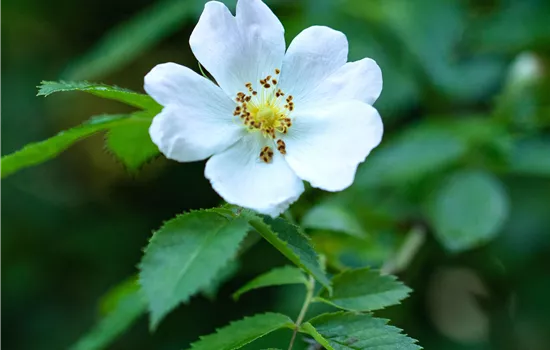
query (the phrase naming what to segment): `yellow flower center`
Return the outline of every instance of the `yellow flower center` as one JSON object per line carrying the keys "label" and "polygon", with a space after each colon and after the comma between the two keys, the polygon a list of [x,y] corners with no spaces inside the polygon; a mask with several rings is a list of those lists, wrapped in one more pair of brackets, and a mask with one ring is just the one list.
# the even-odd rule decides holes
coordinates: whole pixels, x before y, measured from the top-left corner
{"label": "yellow flower center", "polygon": [[266,125],[268,124],[273,127],[276,121],[276,117],[278,110],[272,106],[267,105],[269,106],[260,106],[256,113],[253,113],[257,119],[266,123]]}
{"label": "yellow flower center", "polygon": [[[246,92],[238,92],[235,99],[237,103],[234,113],[235,116],[239,116],[243,123],[249,131],[253,132],[260,131],[262,135],[268,139],[274,140],[287,133],[292,124],[290,115],[294,108],[294,104],[292,95],[285,97],[285,93],[277,87],[278,81],[270,75],[265,78],[259,80],[259,89],[255,90],[252,83],[245,83]],[[259,158],[266,163],[270,163],[273,156],[273,152],[271,147],[267,146],[262,149]],[[277,149],[282,155],[286,155],[286,147],[283,140],[279,139],[276,141]],[[280,69],[275,69],[275,76],[280,75]]]}

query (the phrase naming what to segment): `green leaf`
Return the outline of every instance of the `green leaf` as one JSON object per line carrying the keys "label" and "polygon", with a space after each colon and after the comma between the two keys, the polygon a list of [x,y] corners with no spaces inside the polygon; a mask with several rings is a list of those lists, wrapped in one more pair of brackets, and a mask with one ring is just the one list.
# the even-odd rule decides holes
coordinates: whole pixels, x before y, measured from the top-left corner
{"label": "green leaf", "polygon": [[509,210],[509,200],[503,186],[497,178],[486,172],[470,170],[464,170],[455,173],[448,177],[429,199],[427,207],[428,216],[435,231],[436,236],[443,245],[450,251],[462,251],[479,245],[495,237],[503,225]]}
{"label": "green leaf", "polygon": [[341,232],[361,238],[365,237],[366,234],[357,218],[348,210],[338,205],[325,202],[315,206],[309,211],[305,215],[302,220],[302,224],[304,228],[325,230]]}
{"label": "green leaf", "polygon": [[119,69],[139,56],[165,37],[182,27],[185,19],[193,16],[199,8],[190,1],[172,0],[165,0],[156,2],[133,17],[128,21],[121,24],[107,33],[95,46],[67,68],[63,76],[69,79],[94,79],[108,74]]}
{"label": "green leaf", "polygon": [[359,168],[356,181],[357,186],[366,188],[383,185],[399,185],[418,180],[425,176],[437,171],[444,169],[455,162],[466,153],[467,149],[466,143],[447,129],[426,125],[419,125],[413,129],[408,129],[396,139],[387,141],[384,147],[373,152],[363,166]]}
{"label": "green leaf", "polygon": [[151,140],[149,133],[149,129],[152,119],[150,116],[147,121],[148,112],[138,112],[133,115],[143,115],[145,122],[111,128],[107,134],[106,143],[107,147],[126,167],[129,171],[134,172],[138,170],[142,164],[159,154],[159,149]]}
{"label": "green leaf", "polygon": [[28,144],[20,150],[8,155],[2,157],[1,162],[1,174],[2,178],[22,169],[44,162],[54,157],[76,142],[92,135],[100,131],[106,130],[114,127],[130,125],[136,123],[144,123],[141,118],[130,115],[106,115],[93,117],[88,121],[77,127],[59,133],[55,136],[44,141]]}
{"label": "green leaf", "polygon": [[372,270],[368,268],[363,268],[345,271],[334,277],[332,281],[333,292],[331,297],[325,289],[317,299],[342,309],[356,311],[370,311],[380,309],[397,304],[402,300],[406,298],[411,291],[408,287],[398,281],[396,277],[389,275],[380,275],[379,271]]}
{"label": "green leaf", "polygon": [[230,350],[240,348],[265,335],[282,328],[292,328],[294,324],[290,318],[284,315],[275,313],[267,313],[252,316],[231,323],[227,326],[216,331],[216,333],[203,337],[197,342],[191,344],[191,349],[196,350]]}
{"label": "green leaf", "polygon": [[39,89],[38,96],[48,96],[53,93],[57,92],[74,91],[83,91],[103,98],[115,100],[132,106],[158,113],[162,107],[148,95],[137,93],[130,90],[114,86],[90,83],[85,81],[77,82],[69,82],[61,81],[57,82],[53,81],[42,81],[40,86],[38,86]]}
{"label": "green leaf", "polygon": [[308,334],[328,350],[388,350],[392,349],[407,350],[415,350],[422,348],[415,344],[417,341],[403,334],[401,329],[388,325],[386,319],[375,318],[368,314],[358,314],[350,312],[339,312],[330,314],[324,314],[316,317],[303,324],[300,329],[301,332]]}
{"label": "green leaf", "polygon": [[275,268],[255,278],[246,284],[233,294],[233,299],[238,299],[243,294],[251,290],[265,287],[282,285],[307,283],[307,279],[300,269],[290,266],[285,266],[283,267]]}
{"label": "green leaf", "polygon": [[152,237],[140,264],[140,281],[151,312],[151,329],[155,329],[161,319],[180,303],[188,301],[190,297],[210,284],[217,274],[235,255],[249,228],[248,220],[243,217],[229,218],[212,211],[205,210],[180,215],[164,224]]}
{"label": "green leaf", "polygon": [[519,142],[515,146],[510,161],[510,171],[515,174],[539,176],[550,176],[550,141],[545,139],[533,139]]}
{"label": "green leaf", "polygon": [[311,275],[326,288],[330,290],[330,282],[323,271],[316,252],[311,245],[309,239],[298,226],[292,224],[281,218],[273,219],[265,216],[263,221],[261,218],[254,218],[250,220],[251,226],[258,231],[258,233],[291,261]]}
{"label": "green leaf", "polygon": [[89,350],[104,349],[118,336],[131,326],[137,319],[141,315],[145,312],[146,304],[140,292],[139,286],[134,277],[116,287],[106,295],[102,304],[103,313],[102,317],[92,329],[75,344],[70,348],[73,350]]}
{"label": "green leaf", "polygon": [[202,294],[209,299],[214,300],[220,287],[226,282],[234,276],[239,270],[241,266],[240,262],[237,260],[231,260],[222,268],[214,278],[207,286],[202,289]]}

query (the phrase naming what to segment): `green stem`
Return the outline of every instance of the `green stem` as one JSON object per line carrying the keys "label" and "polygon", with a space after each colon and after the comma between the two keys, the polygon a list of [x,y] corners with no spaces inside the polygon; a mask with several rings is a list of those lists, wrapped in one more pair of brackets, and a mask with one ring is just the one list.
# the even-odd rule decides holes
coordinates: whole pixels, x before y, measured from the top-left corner
{"label": "green stem", "polygon": [[306,286],[307,291],[305,299],[295,324],[293,334],[289,345],[288,350],[292,350],[298,331],[302,322],[313,299],[313,295],[315,287],[315,281],[311,275]]}

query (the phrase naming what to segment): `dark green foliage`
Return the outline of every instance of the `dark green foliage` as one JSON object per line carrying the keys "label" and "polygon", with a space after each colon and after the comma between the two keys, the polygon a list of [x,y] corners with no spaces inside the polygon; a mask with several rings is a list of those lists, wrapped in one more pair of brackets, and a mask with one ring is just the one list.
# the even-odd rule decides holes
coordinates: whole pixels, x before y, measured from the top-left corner
{"label": "dark green foliage", "polygon": [[368,269],[370,268],[363,268],[361,269],[349,270],[333,277],[332,282],[333,291],[331,296],[325,290],[321,295],[320,300],[342,309],[354,311],[371,311],[381,309],[398,303],[407,297],[411,290],[391,275],[380,275],[379,271]]}
{"label": "dark green foliage", "polygon": [[411,350],[421,349],[421,347],[415,344],[416,340],[412,339],[401,333],[402,331],[398,328],[387,325],[388,320],[373,317],[369,314],[360,314],[348,312],[339,312],[331,314],[324,314],[310,320],[301,327],[301,331],[310,335],[328,350],[390,350],[394,349]]}
{"label": "dark green foliage", "polygon": [[257,277],[246,284],[233,294],[233,298],[238,299],[243,294],[251,290],[265,287],[281,285],[307,283],[307,280],[303,272],[297,268],[289,266],[283,266],[285,267],[276,268],[265,273]]}
{"label": "dark green foliage", "polygon": [[76,142],[82,139],[90,136],[100,131],[104,131],[117,126],[139,122],[130,115],[104,115],[102,116],[92,117],[90,120],[75,128],[62,132],[51,138],[40,142],[28,144],[20,150],[7,156],[3,156],[1,166],[3,178],[17,171],[33,165],[39,164],[56,156]]}
{"label": "dark green foliage", "polygon": [[264,314],[260,314],[245,318],[231,323],[227,326],[218,330],[214,334],[202,337],[200,341],[191,344],[191,349],[196,350],[231,350],[240,348],[249,343],[267,334],[282,328],[291,328],[293,324],[291,319],[284,315],[273,313],[268,313]]}
{"label": "dark green foliage", "polygon": [[200,211],[181,215],[165,223],[152,237],[140,264],[140,282],[151,313],[151,328],[155,329],[161,319],[179,303],[186,302],[196,293],[210,284],[220,270],[236,253],[240,243],[245,236],[249,228],[248,221],[243,217],[229,219],[217,213],[208,211]]}
{"label": "dark green foliage", "polygon": [[316,252],[311,245],[309,240],[298,226],[292,224],[281,218],[273,219],[264,216],[264,220],[259,218],[250,220],[250,225],[255,229],[271,244],[291,261],[295,264],[303,269],[311,275],[324,286],[330,290],[330,282],[326,276],[320,264],[318,256]]}
{"label": "dark green foliage", "polygon": [[105,348],[118,336],[133,324],[137,318],[145,312],[146,308],[146,303],[140,291],[139,286],[135,278],[122,283],[116,287],[106,295],[103,301],[100,319],[93,329],[80,339],[75,345],[70,348],[73,350],[96,350]]}
{"label": "dark green foliage", "polygon": [[[179,164],[163,160],[148,135],[149,124],[162,107],[142,92],[144,75],[156,64],[171,61],[199,70],[187,41],[206,0],[118,1],[79,2],[26,0],[4,3],[2,82],[2,177],[11,176],[2,181],[2,288],[3,346],[12,349],[64,349],[95,322],[95,326],[74,344],[74,349],[184,349],[201,335],[223,329],[195,344],[194,348],[287,349],[294,325],[286,315],[261,313],[280,310],[296,320],[305,289],[285,283],[301,283],[303,274],[316,276],[315,300],[329,303],[313,305],[306,313],[313,316],[334,306],[346,309],[370,310],[403,303],[379,313],[431,350],[549,349],[550,311],[548,307],[550,250],[549,182],[550,70],[550,6],[546,0],[513,1],[347,0],[266,1],[285,25],[287,42],[309,25],[327,25],[345,33],[350,43],[350,61],[373,57],[383,70],[384,90],[375,105],[383,118],[385,133],[382,143],[359,168],[353,186],[337,194],[308,189],[289,212],[307,231],[281,219],[265,219],[230,206],[184,215],[199,219],[167,225],[168,233],[155,233],[147,259],[150,285],[139,292],[134,282],[125,283],[102,301],[96,324],[93,305],[105,288],[133,273],[150,230],[175,213],[219,205],[219,199],[203,177],[203,164]],[[292,349],[419,349],[414,340],[370,314],[342,312],[321,315],[303,324]],[[435,289],[438,273],[452,265],[478,274],[484,293],[462,280],[452,292]],[[33,87],[43,79],[90,79],[133,89],[86,82],[43,82],[39,95],[78,90],[101,98],[87,98],[34,98]],[[173,270],[162,265],[179,266],[209,237],[225,237],[212,240],[212,255],[202,253],[182,279],[171,278]],[[158,319],[177,307],[152,336],[147,330],[146,313],[154,294],[164,298],[153,315]],[[477,325],[474,318],[458,322],[464,310],[454,292],[463,291],[486,324]],[[105,134],[105,147],[96,136],[70,149],[62,161],[15,173],[19,170],[48,161],[81,140],[98,133]],[[255,290],[238,303],[231,300],[231,293],[244,284],[247,289],[276,284],[281,287]],[[415,291],[404,301],[409,289],[390,276],[381,276],[366,266],[396,273]],[[57,135],[56,131],[103,112],[110,112]],[[142,177],[125,176],[123,169],[135,172],[149,161]],[[133,113],[105,99],[121,102],[141,110]],[[469,326],[486,335],[483,339],[464,333]],[[285,257],[299,268],[276,269],[286,262]],[[421,237],[409,251],[410,237]],[[447,305],[433,304],[439,299],[452,301]],[[332,281],[333,295],[325,289]],[[245,315],[256,315],[238,322]]]}

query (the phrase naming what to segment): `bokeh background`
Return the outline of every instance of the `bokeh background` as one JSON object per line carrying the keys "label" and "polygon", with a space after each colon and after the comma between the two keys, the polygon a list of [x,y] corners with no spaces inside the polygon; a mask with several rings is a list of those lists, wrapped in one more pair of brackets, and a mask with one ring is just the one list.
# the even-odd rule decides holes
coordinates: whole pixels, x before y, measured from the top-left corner
{"label": "bokeh background", "polygon": [[[386,132],[382,146],[361,167],[353,187],[336,196],[310,189],[292,209],[293,215],[306,226],[318,248],[325,253],[331,269],[369,265],[397,273],[415,292],[401,305],[376,314],[388,317],[427,349],[550,349],[550,84],[550,2],[543,0],[268,0],[286,28],[287,43],[305,27],[319,23],[345,32],[350,42],[350,61],[370,56],[380,64],[384,75],[384,91],[375,105],[384,119]],[[4,349],[61,349],[70,347],[101,315],[100,298],[112,287],[133,275],[149,236],[161,223],[186,210],[216,206],[221,201],[202,174],[204,163],[178,164],[159,157],[148,162],[138,174],[129,174],[103,145],[103,134],[81,141],[55,159],[2,180],[2,339]],[[157,63],[172,61],[199,69],[187,41],[203,6],[204,0],[111,0],[82,1],[5,0],[2,4],[2,155],[9,154],[30,142],[42,140],[98,114],[126,112],[128,107],[81,93],[58,94],[45,99],[34,95],[41,80],[91,80],[142,91],[143,76]],[[268,268],[287,263],[276,250],[261,241],[240,257],[238,272],[215,292],[201,294],[169,315],[154,334],[149,334],[145,315],[108,348],[113,349],[178,349],[234,319],[262,311],[281,311],[296,316],[304,294],[300,287],[271,288],[246,294],[237,304],[229,296],[242,284]],[[290,332],[279,332],[250,347],[287,346]],[[306,342],[298,342],[296,349],[308,347]]]}

